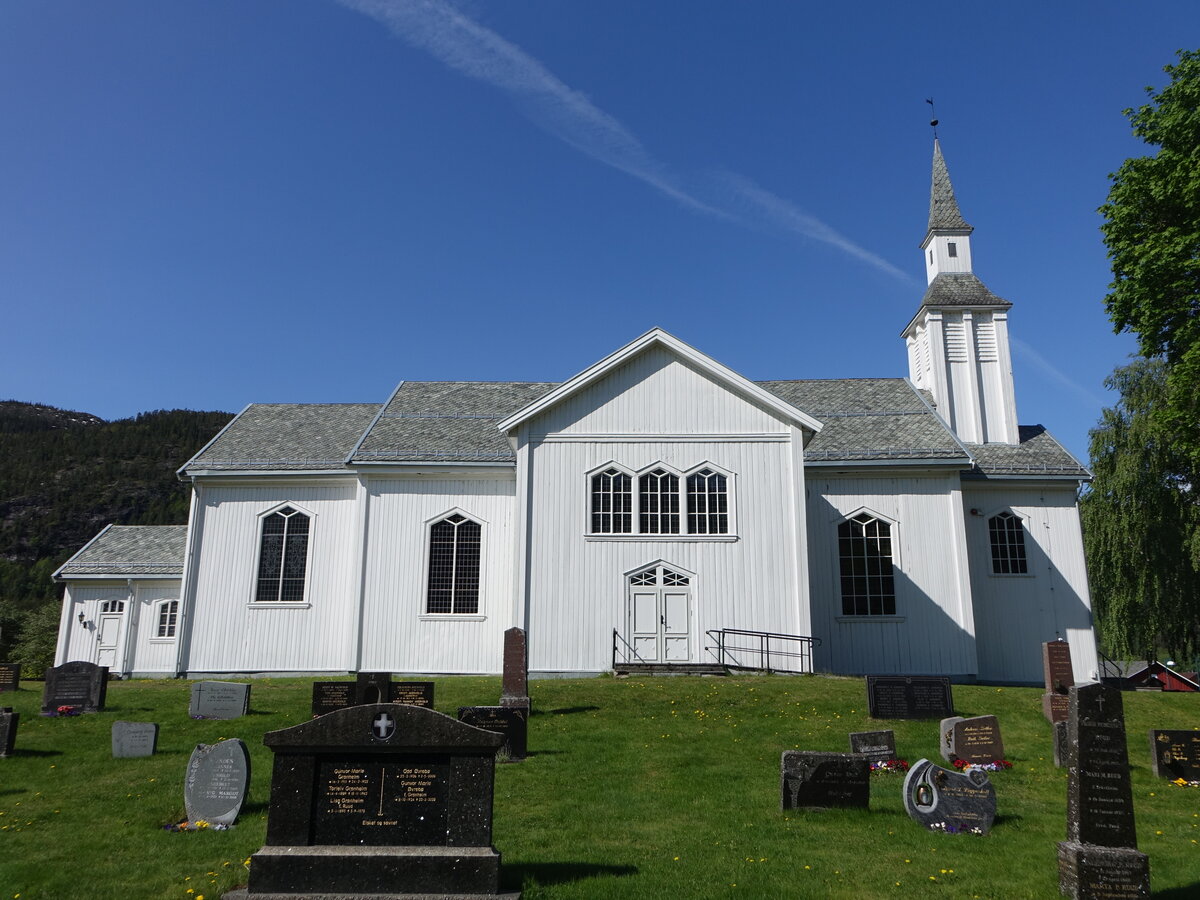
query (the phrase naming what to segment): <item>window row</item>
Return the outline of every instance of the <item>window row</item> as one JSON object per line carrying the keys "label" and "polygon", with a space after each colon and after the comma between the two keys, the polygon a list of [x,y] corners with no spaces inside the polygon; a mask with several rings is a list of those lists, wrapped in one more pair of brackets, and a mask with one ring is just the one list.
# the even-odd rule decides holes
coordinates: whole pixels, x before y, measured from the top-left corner
{"label": "window row", "polygon": [[636,476],[614,466],[591,476],[590,531],[594,534],[668,534],[721,535],[730,533],[729,489],[727,476],[708,466],[682,476],[660,466]]}

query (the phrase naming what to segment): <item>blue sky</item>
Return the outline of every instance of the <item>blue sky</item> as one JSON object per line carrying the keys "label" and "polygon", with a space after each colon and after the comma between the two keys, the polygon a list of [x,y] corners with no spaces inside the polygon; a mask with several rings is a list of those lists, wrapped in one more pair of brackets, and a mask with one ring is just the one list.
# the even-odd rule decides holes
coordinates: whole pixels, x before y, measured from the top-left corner
{"label": "blue sky", "polygon": [[0,2],[0,322],[0,395],[118,418],[157,408],[239,409],[249,402],[383,401],[399,380],[561,380],[657,325],[752,379],[907,375],[901,330],[915,312],[926,282],[919,247],[926,226],[932,141],[926,97],[936,99],[940,139],[972,238],[976,274],[1013,305],[1010,320],[1020,421],[1044,424],[1083,459],[1089,431],[1110,399],[1101,382],[1134,348],[1132,337],[1113,334],[1102,305],[1110,274],[1097,225],[1111,170],[1146,147],[1132,138],[1121,110],[1142,101],[1178,48],[1198,46],[1200,3],[834,4],[681,0],[387,2],[383,0],[212,0]]}

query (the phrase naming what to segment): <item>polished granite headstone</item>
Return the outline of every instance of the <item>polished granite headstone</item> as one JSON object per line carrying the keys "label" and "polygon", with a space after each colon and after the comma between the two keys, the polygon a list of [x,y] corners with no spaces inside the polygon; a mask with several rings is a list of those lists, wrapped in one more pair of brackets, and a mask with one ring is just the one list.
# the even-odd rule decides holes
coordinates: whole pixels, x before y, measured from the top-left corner
{"label": "polished granite headstone", "polygon": [[954,833],[988,834],[996,814],[995,790],[986,773],[978,769],[962,772],[948,770],[922,758],[911,767],[904,781],[903,796],[905,808],[911,818],[930,829]]}
{"label": "polished granite headstone", "polygon": [[354,700],[356,685],[350,682],[342,681],[316,681],[312,685],[311,715],[317,716],[355,705]]}
{"label": "polished granite headstone", "polygon": [[850,752],[864,756],[871,762],[884,762],[897,758],[896,753],[894,730],[880,730],[882,731],[859,732],[849,734]]}
{"label": "polished granite headstone", "polygon": [[915,676],[867,675],[866,680],[869,714],[872,719],[912,719],[943,718],[953,716],[954,712],[950,679],[946,676]]}
{"label": "polished granite headstone", "polygon": [[803,751],[784,751],[781,760],[781,809],[853,807],[868,809],[870,793],[870,771],[868,759],[862,755]]}
{"label": "polished granite headstone", "polygon": [[504,707],[474,706],[476,707],[458,707],[458,718],[461,722],[503,735],[505,741],[500,753],[513,761],[526,759],[527,754],[527,709],[518,707]]}
{"label": "polished granite headstone", "polygon": [[1072,898],[1114,897],[1150,897],[1148,857],[1137,850],[1136,833],[1121,691],[1099,684],[1089,684],[1069,689],[1068,749],[1067,840],[1058,844],[1060,892]]}
{"label": "polished granite headstone", "polygon": [[212,825],[228,826],[235,823],[248,792],[250,780],[250,757],[245,743],[239,739],[227,739],[212,745],[198,744],[189,759],[184,792],[185,804],[188,820],[193,826],[202,819]]}
{"label": "polished granite headstone", "polygon": [[504,636],[502,690],[500,701],[500,706],[529,709],[527,654],[526,634],[520,627],[514,627],[505,631]]}
{"label": "polished granite headstone", "polygon": [[232,900],[279,900],[302,897],[385,899],[407,897],[494,897],[498,894],[500,855],[491,844],[495,755],[504,741],[500,735],[467,725],[430,709],[410,705],[378,704],[338,710],[295,726],[265,734],[264,743],[275,755],[265,844],[251,859],[248,888],[225,895]]}
{"label": "polished granite headstone", "polygon": [[7,757],[12,755],[19,721],[19,713],[14,712],[11,707],[2,707],[0,711],[0,757]]}
{"label": "polished granite headstone", "polygon": [[1155,776],[1172,780],[1181,778],[1187,782],[1200,781],[1200,730],[1151,730],[1149,734],[1151,751],[1152,766]]}
{"label": "polished granite headstone", "polygon": [[1005,758],[998,720],[994,715],[966,718],[957,717],[943,720],[941,740],[943,758],[951,762],[958,759],[974,764],[991,763]]}
{"label": "polished granite headstone", "polygon": [[408,681],[406,682],[396,682],[391,685],[390,699],[392,703],[434,709],[434,693],[435,683],[428,681]]}
{"label": "polished granite headstone", "polygon": [[359,672],[356,676],[354,700],[354,705],[362,705],[388,702],[391,688],[391,673],[365,673]]}
{"label": "polished granite headstone", "polygon": [[1043,715],[1051,722],[1066,721],[1068,713],[1068,691],[1075,683],[1069,644],[1064,639],[1043,643],[1043,668],[1046,693],[1042,697]]}
{"label": "polished granite headstone", "polygon": [[246,715],[249,710],[250,693],[251,685],[242,683],[214,681],[200,681],[192,684],[189,714],[192,718],[205,719],[232,719]]}
{"label": "polished granite headstone", "polygon": [[75,661],[46,669],[41,714],[48,716],[56,716],[60,707],[68,706],[81,713],[94,713],[103,709],[105,703],[109,668],[82,661]]}
{"label": "polished granite headstone", "polygon": [[157,723],[117,721],[112,724],[111,734],[112,754],[114,758],[131,758],[153,756],[156,750],[159,727]]}
{"label": "polished granite headstone", "polygon": [[20,664],[4,663],[0,663],[0,692],[15,691],[19,690],[20,673],[21,668]]}

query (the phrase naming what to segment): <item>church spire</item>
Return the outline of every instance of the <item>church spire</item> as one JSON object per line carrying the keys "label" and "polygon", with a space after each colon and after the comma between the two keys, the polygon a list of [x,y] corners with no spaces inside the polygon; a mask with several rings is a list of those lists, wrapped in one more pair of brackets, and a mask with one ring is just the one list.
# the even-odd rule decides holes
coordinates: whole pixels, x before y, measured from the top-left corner
{"label": "church spire", "polygon": [[935,136],[933,158],[928,231],[921,246],[926,258],[927,282],[931,284],[937,276],[943,273],[970,273],[972,269],[970,237],[974,229],[962,218],[939,142]]}
{"label": "church spire", "polygon": [[935,138],[934,143],[930,208],[928,227],[929,232],[942,229],[966,230],[968,234],[974,229],[962,218],[940,146],[940,142]]}

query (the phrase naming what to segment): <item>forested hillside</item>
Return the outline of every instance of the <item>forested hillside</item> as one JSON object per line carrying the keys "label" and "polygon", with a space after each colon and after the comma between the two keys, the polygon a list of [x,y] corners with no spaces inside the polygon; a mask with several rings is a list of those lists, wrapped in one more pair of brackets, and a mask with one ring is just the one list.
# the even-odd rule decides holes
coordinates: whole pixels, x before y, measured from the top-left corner
{"label": "forested hillside", "polygon": [[132,418],[108,422],[89,414],[10,400],[0,404],[0,661],[9,657],[22,632],[37,619],[49,619],[49,610],[37,616],[48,604],[56,607],[62,588],[50,582],[50,574],[106,524],[184,524],[188,516],[188,487],[176,478],[175,471],[233,417],[229,413],[167,410],[144,413]]}

